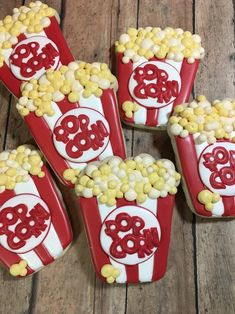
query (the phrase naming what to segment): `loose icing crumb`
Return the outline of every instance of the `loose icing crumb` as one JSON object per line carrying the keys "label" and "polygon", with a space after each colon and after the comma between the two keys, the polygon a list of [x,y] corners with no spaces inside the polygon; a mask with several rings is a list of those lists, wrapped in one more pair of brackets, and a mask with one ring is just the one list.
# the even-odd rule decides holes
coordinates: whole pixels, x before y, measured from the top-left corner
{"label": "loose icing crumb", "polygon": [[144,203],[148,197],[152,199],[156,199],[159,197],[166,197],[168,193],[173,195],[177,193],[177,187],[180,182],[180,174],[175,171],[174,163],[166,159],[155,160],[153,157],[147,154],[141,154],[134,158],[130,158],[123,160],[118,157],[110,157],[99,163],[90,163],[83,171],[75,185],[75,190],[78,195],[86,198],[97,197],[99,198],[99,202],[108,206],[112,206],[116,204],[116,198],[124,198],[128,201],[136,201],[140,204]]}
{"label": "loose icing crumb", "polygon": [[17,264],[15,264],[11,265],[10,269],[9,270],[11,275],[16,277],[17,276],[21,276],[23,277],[27,275],[27,261],[23,260],[22,260]]}
{"label": "loose icing crumb", "polygon": [[148,60],[154,57],[161,59],[165,58],[179,62],[186,58],[189,64],[194,63],[196,59],[202,59],[205,54],[204,48],[201,45],[201,37],[188,31],[184,31],[180,28],[175,29],[168,27],[163,30],[158,27],[147,27],[137,29],[133,28],[129,28],[127,32],[121,35],[118,41],[115,42],[116,52],[123,53],[123,57],[122,59],[123,63],[127,63],[131,60],[134,62],[139,62],[140,57],[144,57]]}
{"label": "loose icing crumb", "polygon": [[35,112],[36,116],[40,117],[44,114],[51,116],[55,115],[52,106],[52,102],[59,102],[63,100],[67,97],[69,102],[74,103],[79,101],[81,96],[85,98],[88,98],[93,95],[100,98],[104,90],[111,88],[117,89],[117,81],[115,77],[109,69],[107,64],[95,62],[91,64],[80,61],[75,61],[68,64],[68,66],[62,65],[59,70],[55,70],[49,69],[39,80],[31,79],[30,82],[24,82],[21,87],[22,95],[16,106],[19,112],[22,116],[26,116],[31,112]]}
{"label": "loose icing crumb", "polygon": [[72,183],[72,184],[76,184],[75,183],[77,180],[80,173],[80,169],[66,169],[63,173],[63,178],[68,181]]}
{"label": "loose icing crumb", "polygon": [[118,278],[120,274],[120,270],[117,268],[116,268],[110,264],[106,264],[102,266],[101,271],[101,275],[105,278],[106,278],[107,283],[111,284],[115,282],[116,278]]}
{"label": "loose icing crumb", "polygon": [[43,165],[41,156],[38,151],[30,149],[27,145],[23,145],[12,151],[5,151],[0,153],[0,192],[3,192],[5,189],[12,190],[14,189],[17,183],[23,182],[27,182],[30,178],[30,174],[32,175],[36,175],[41,178],[45,176],[45,173],[41,169]]}
{"label": "loose icing crumb", "polygon": [[198,200],[200,203],[205,205],[205,209],[208,211],[212,211],[214,207],[214,205],[212,204],[219,202],[220,198],[220,195],[218,193],[214,193],[210,191],[205,189],[200,192],[199,192],[198,196]]}
{"label": "loose icing crumb", "polygon": [[18,36],[23,33],[29,33],[29,34],[42,32],[44,28],[45,28],[51,25],[50,17],[55,16],[55,14],[58,19],[58,16],[55,10],[47,5],[42,3],[41,1],[30,2],[29,7],[25,6],[21,6],[19,9],[14,7],[12,16],[8,15],[2,20],[0,22],[0,67],[2,67],[4,63],[5,58],[4,54],[4,50],[9,49],[14,45],[18,43]]}
{"label": "loose icing crumb", "polygon": [[206,141],[211,144],[215,143],[217,139],[228,139],[235,143],[235,138],[234,134],[235,128],[235,99],[214,100],[212,103],[208,101],[204,95],[199,95],[195,101],[194,99],[191,103],[182,104],[175,107],[173,115],[169,118],[170,128],[170,133],[176,136],[186,137],[190,134],[198,134],[198,139],[201,143]]}
{"label": "loose icing crumb", "polygon": [[133,113],[138,111],[140,107],[139,105],[134,102],[129,101],[125,101],[122,105],[122,108],[125,113],[125,116],[129,118],[132,118],[133,117]]}

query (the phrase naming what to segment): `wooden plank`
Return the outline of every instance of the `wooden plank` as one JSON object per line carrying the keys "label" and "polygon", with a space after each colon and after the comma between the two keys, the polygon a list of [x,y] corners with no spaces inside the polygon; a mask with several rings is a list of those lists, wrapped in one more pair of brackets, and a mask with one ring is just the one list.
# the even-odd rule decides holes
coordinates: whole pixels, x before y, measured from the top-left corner
{"label": "wooden plank", "polygon": [[[137,2],[129,0],[122,0],[120,1],[105,1],[101,8],[99,9],[102,13],[103,17],[99,18],[104,20],[104,24],[99,29],[100,32],[108,33],[107,42],[102,45],[102,49],[106,51],[107,55],[104,60],[107,63],[111,64],[114,74],[115,72],[115,62],[114,43],[122,33],[126,31],[128,27],[132,27],[137,25]],[[108,286],[102,283],[96,278],[95,300],[94,307],[94,313],[98,314],[115,313],[125,313],[126,309],[126,285],[112,286]],[[125,137],[128,157],[132,155],[132,148],[133,128],[123,125],[123,132]],[[90,40],[95,42],[95,37]],[[96,7],[100,7],[100,3],[98,3]],[[100,59],[102,62],[102,54]]]}
{"label": "wooden plank", "polygon": [[[192,221],[192,215],[185,204],[185,199],[181,190],[177,197],[173,220],[170,250],[168,264],[167,272],[164,278],[158,282],[149,284],[134,286],[128,286],[127,313],[168,313],[196,313],[194,275],[193,252]],[[139,1],[139,18],[138,23],[139,27],[144,26],[159,26],[163,28],[169,26],[192,30],[192,1],[179,0],[175,1],[165,1],[157,2],[153,0],[147,0],[143,1]],[[148,152],[155,157],[162,158],[167,158],[174,160],[173,153],[169,139],[165,131],[152,131],[134,130],[134,155],[143,152]]]}
{"label": "wooden plank", "polygon": [[[197,218],[197,261],[198,283],[199,292],[198,296],[199,302],[199,313],[222,313],[231,314],[235,312],[235,284],[234,280],[235,276],[235,226],[234,221],[230,220],[216,221],[212,222],[201,218]],[[207,53],[198,76],[195,90],[197,94],[206,94],[209,100],[220,99],[226,97],[234,97],[235,88],[234,87],[235,76],[234,71],[234,12],[234,1],[229,1],[197,0],[195,10],[196,31],[202,35],[203,40]]]}
{"label": "wooden plank", "polygon": [[[32,284],[32,277],[25,278],[18,280],[10,276],[8,272],[1,266],[0,272],[1,290],[0,295],[1,313],[24,313],[28,311],[30,301]],[[10,148],[15,147],[21,143],[21,139],[28,138],[28,134],[25,127],[19,129],[18,127],[21,122],[18,113],[16,118],[16,115],[11,111],[14,101],[7,89],[1,84],[0,91],[0,105],[1,115],[0,119],[1,133],[0,140],[1,150]],[[21,5],[23,1],[16,1],[11,0],[7,1],[0,1],[0,19],[4,18],[7,14],[11,14],[13,8]],[[15,296],[10,302],[9,296]],[[14,132],[12,132],[14,128]]]}
{"label": "wooden plank", "polygon": [[[52,265],[38,274],[34,289],[35,296],[34,301],[31,307],[33,313],[46,313],[50,311],[57,313],[75,313],[93,313],[93,310],[105,309],[109,312],[114,306],[110,300],[109,296],[115,299],[116,304],[119,309],[123,302],[119,302],[120,298],[124,300],[126,291],[125,287],[118,288],[114,286],[112,290],[103,287],[101,284],[97,283],[97,288],[93,269],[83,228],[80,224],[81,218],[78,212],[78,203],[73,193],[60,185],[72,222],[74,232],[75,240],[72,246],[63,258],[56,262],[56,265]],[[101,8],[98,4],[81,1],[71,1],[66,3],[64,19],[62,23],[65,37],[75,57],[78,57],[78,52],[81,52],[80,59],[87,61],[95,61],[109,62],[110,30],[112,8],[111,1],[106,1]],[[97,19],[94,19],[94,15],[99,16],[100,25],[97,25]],[[106,14],[109,17],[104,24]],[[100,45],[102,41],[102,50]],[[89,28],[85,27],[89,24]]]}

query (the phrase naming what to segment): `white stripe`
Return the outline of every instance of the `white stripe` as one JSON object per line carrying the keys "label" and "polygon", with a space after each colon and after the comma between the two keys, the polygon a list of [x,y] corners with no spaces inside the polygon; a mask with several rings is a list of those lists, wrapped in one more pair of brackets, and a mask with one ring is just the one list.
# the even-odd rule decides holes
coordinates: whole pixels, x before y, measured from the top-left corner
{"label": "white stripe", "polygon": [[193,137],[195,145],[195,147],[198,160],[200,156],[203,151],[209,144],[208,145],[207,141],[203,142],[203,143],[199,141],[198,136],[199,138],[200,133],[198,132],[194,134]]}
{"label": "white stripe", "polygon": [[128,280],[127,279],[126,269],[124,265],[119,263],[114,260],[110,258],[109,258],[111,263],[114,267],[119,269],[120,270],[120,274],[116,280],[117,283],[124,283]]}
{"label": "white stripe", "polygon": [[4,60],[8,67],[10,68],[10,59],[9,59],[11,54],[12,54],[13,49],[11,48],[9,49],[2,49],[2,53],[4,57]]}
{"label": "white stripe", "polygon": [[167,59],[166,58],[166,63],[170,64],[171,65],[180,73],[182,67],[183,61],[179,62]]}
{"label": "white stripe", "polygon": [[57,258],[63,253],[63,248],[61,244],[60,240],[57,234],[53,225],[51,224],[49,232],[46,238],[43,242],[43,244],[46,248],[52,257],[56,259]]}
{"label": "white stripe", "polygon": [[152,199],[148,197],[146,201],[144,203],[140,204],[138,204],[138,205],[147,209],[152,212],[156,217],[157,213],[157,209],[158,201],[157,199]]}
{"label": "white stripe", "polygon": [[145,108],[141,106],[140,105],[138,111],[134,112],[134,120],[135,124],[141,124],[145,125],[147,120],[147,112],[146,108]]}
{"label": "white stripe", "polygon": [[29,33],[26,31],[22,34],[24,34],[26,38],[34,37],[37,36],[35,37],[40,36],[47,37],[46,33],[43,31],[39,33]]}
{"label": "white stripe", "polygon": [[158,119],[157,123],[159,126],[162,125],[166,125],[168,122],[168,120],[170,116],[173,106],[173,103],[172,103],[168,105],[159,109],[158,114]]}
{"label": "white stripe", "polygon": [[154,264],[154,255],[157,253],[155,252],[149,259],[144,262],[139,264],[138,266],[139,276],[139,281],[142,282],[147,282],[152,281],[153,272],[154,268],[154,266],[157,267]]}
{"label": "white stripe", "polygon": [[77,163],[66,160],[65,160],[67,164],[68,164],[70,168],[74,169],[78,169],[82,170],[86,167],[87,163]]}
{"label": "white stripe", "polygon": [[49,116],[45,114],[44,113],[43,117],[51,131],[53,132],[55,125],[57,121],[62,115],[62,113],[59,107],[56,103],[52,101],[51,104],[52,109],[54,110],[54,114],[53,116]]}
{"label": "white stripe", "polygon": [[107,157],[113,156],[113,151],[110,140],[106,148],[103,153],[100,154],[98,158],[100,160],[102,160],[106,158]]}
{"label": "white stripe", "polygon": [[40,197],[40,195],[36,186],[32,178],[30,176],[30,178],[27,182],[23,182],[17,183],[14,189],[14,192],[17,194],[24,194],[28,193],[33,194]]}
{"label": "white stripe", "polygon": [[139,61],[138,62],[134,62],[133,65],[133,72],[134,70],[135,69],[140,65],[145,62],[149,62],[147,61],[149,60],[144,57],[140,57]]}
{"label": "white stripe", "polygon": [[82,92],[81,91],[80,96],[79,103],[80,107],[86,107],[92,109],[93,109],[99,112],[103,115],[104,114],[103,109],[102,103],[100,98],[93,95],[92,94],[89,98],[85,98],[82,96]]}
{"label": "white stripe", "polygon": [[222,196],[218,202],[213,204],[213,210],[210,212],[212,212],[212,216],[215,217],[219,217],[223,215],[224,211],[224,206],[222,198]]}
{"label": "white stripe", "polygon": [[33,251],[31,251],[26,253],[20,254],[18,254],[19,257],[24,260],[27,261],[27,264],[32,270],[37,271],[44,266],[41,260],[37,254]]}
{"label": "white stripe", "polygon": [[102,204],[99,202],[99,198],[97,199],[98,203],[98,208],[102,223],[103,223],[103,222],[107,216],[107,215],[111,213],[111,211],[112,211],[116,208],[115,204],[114,206],[108,206],[104,204]]}

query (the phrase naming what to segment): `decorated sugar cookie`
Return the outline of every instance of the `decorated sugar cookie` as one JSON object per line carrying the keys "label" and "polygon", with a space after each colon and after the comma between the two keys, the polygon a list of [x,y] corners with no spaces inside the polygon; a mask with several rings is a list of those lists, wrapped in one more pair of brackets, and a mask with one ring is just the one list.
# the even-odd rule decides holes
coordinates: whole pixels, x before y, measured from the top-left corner
{"label": "decorated sugar cookie", "polygon": [[125,146],[119,116],[115,93],[117,86],[116,78],[111,73],[106,64],[95,63],[91,64],[80,61],[68,63],[68,66],[62,66],[56,70],[49,69],[39,80],[33,80],[22,85],[22,96],[17,104],[17,108],[19,112],[23,117],[39,147],[54,170],[63,182],[69,186],[73,186],[80,171],[90,162],[96,160],[101,160],[109,156],[117,155],[125,159]]}
{"label": "decorated sugar cookie", "polygon": [[137,127],[156,128],[162,128],[166,127],[169,117],[175,105],[188,101],[200,59],[204,57],[204,49],[201,45],[201,39],[199,35],[193,35],[188,31],[184,32],[181,28],[175,29],[168,27],[163,30],[157,27],[136,28],[129,28],[127,32],[121,35],[119,39],[115,44],[116,48],[117,64],[117,74],[119,86],[118,97],[122,121]]}
{"label": "decorated sugar cookie", "polygon": [[181,172],[183,177],[184,188],[189,207],[198,215],[208,217],[235,217],[235,100],[231,99],[217,100],[211,103],[202,95],[190,103],[186,104],[182,104],[175,107],[173,116],[170,118],[168,130],[172,140],[173,145]]}
{"label": "decorated sugar cookie", "polygon": [[1,21],[0,40],[0,79],[13,94],[17,97],[21,96],[20,89],[21,81],[29,81],[33,79],[37,79],[45,73],[49,69],[56,69],[62,64],[67,64],[74,60],[63,36],[58,23],[59,17],[56,11],[40,1],[30,2],[29,6],[23,6],[13,9],[13,14],[7,16]]}
{"label": "decorated sugar cookie", "polygon": [[164,275],[166,268],[174,199],[181,176],[176,171],[172,162],[165,159],[156,160],[148,154],[142,154],[136,157],[123,160],[118,157],[111,157],[101,162],[92,163],[87,166],[76,183],[75,190],[80,199],[80,204],[95,270],[100,279],[109,283],[127,283],[150,282],[160,279]]}
{"label": "decorated sugar cookie", "polygon": [[52,178],[43,162],[39,153],[27,146],[19,146],[16,150],[0,152],[0,261],[8,267],[11,275],[19,277],[33,274],[63,255],[68,248],[72,241],[72,233],[71,228],[62,198]]}

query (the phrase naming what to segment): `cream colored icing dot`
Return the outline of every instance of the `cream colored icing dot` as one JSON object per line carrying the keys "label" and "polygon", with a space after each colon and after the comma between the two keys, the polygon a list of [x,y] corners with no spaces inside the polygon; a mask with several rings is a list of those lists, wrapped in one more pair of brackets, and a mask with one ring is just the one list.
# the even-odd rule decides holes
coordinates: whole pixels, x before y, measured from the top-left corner
{"label": "cream colored icing dot", "polygon": [[180,182],[180,174],[175,171],[174,163],[166,159],[155,160],[151,155],[145,154],[141,154],[133,158],[129,158],[125,160],[115,156],[108,158],[101,162],[91,163],[83,170],[75,184],[75,190],[78,195],[86,198],[99,197],[100,202],[109,206],[115,205],[117,198],[124,198],[129,201],[136,201],[140,204],[145,202],[148,197],[154,199],[161,197],[165,197],[169,194],[177,194],[177,187]]}
{"label": "cream colored icing dot", "polygon": [[163,30],[158,27],[148,27],[144,28],[129,28],[127,32],[121,35],[118,41],[115,42],[116,52],[123,53],[123,57],[122,59],[123,63],[128,63],[129,61],[138,62],[140,57],[144,57],[149,60],[154,57],[161,59],[165,58],[180,62],[181,62],[185,57],[190,64],[194,63],[196,59],[202,59],[205,54],[204,48],[201,45],[201,39],[199,35],[195,34],[194,35],[188,31],[184,31],[179,28],[176,29],[168,27]]}

